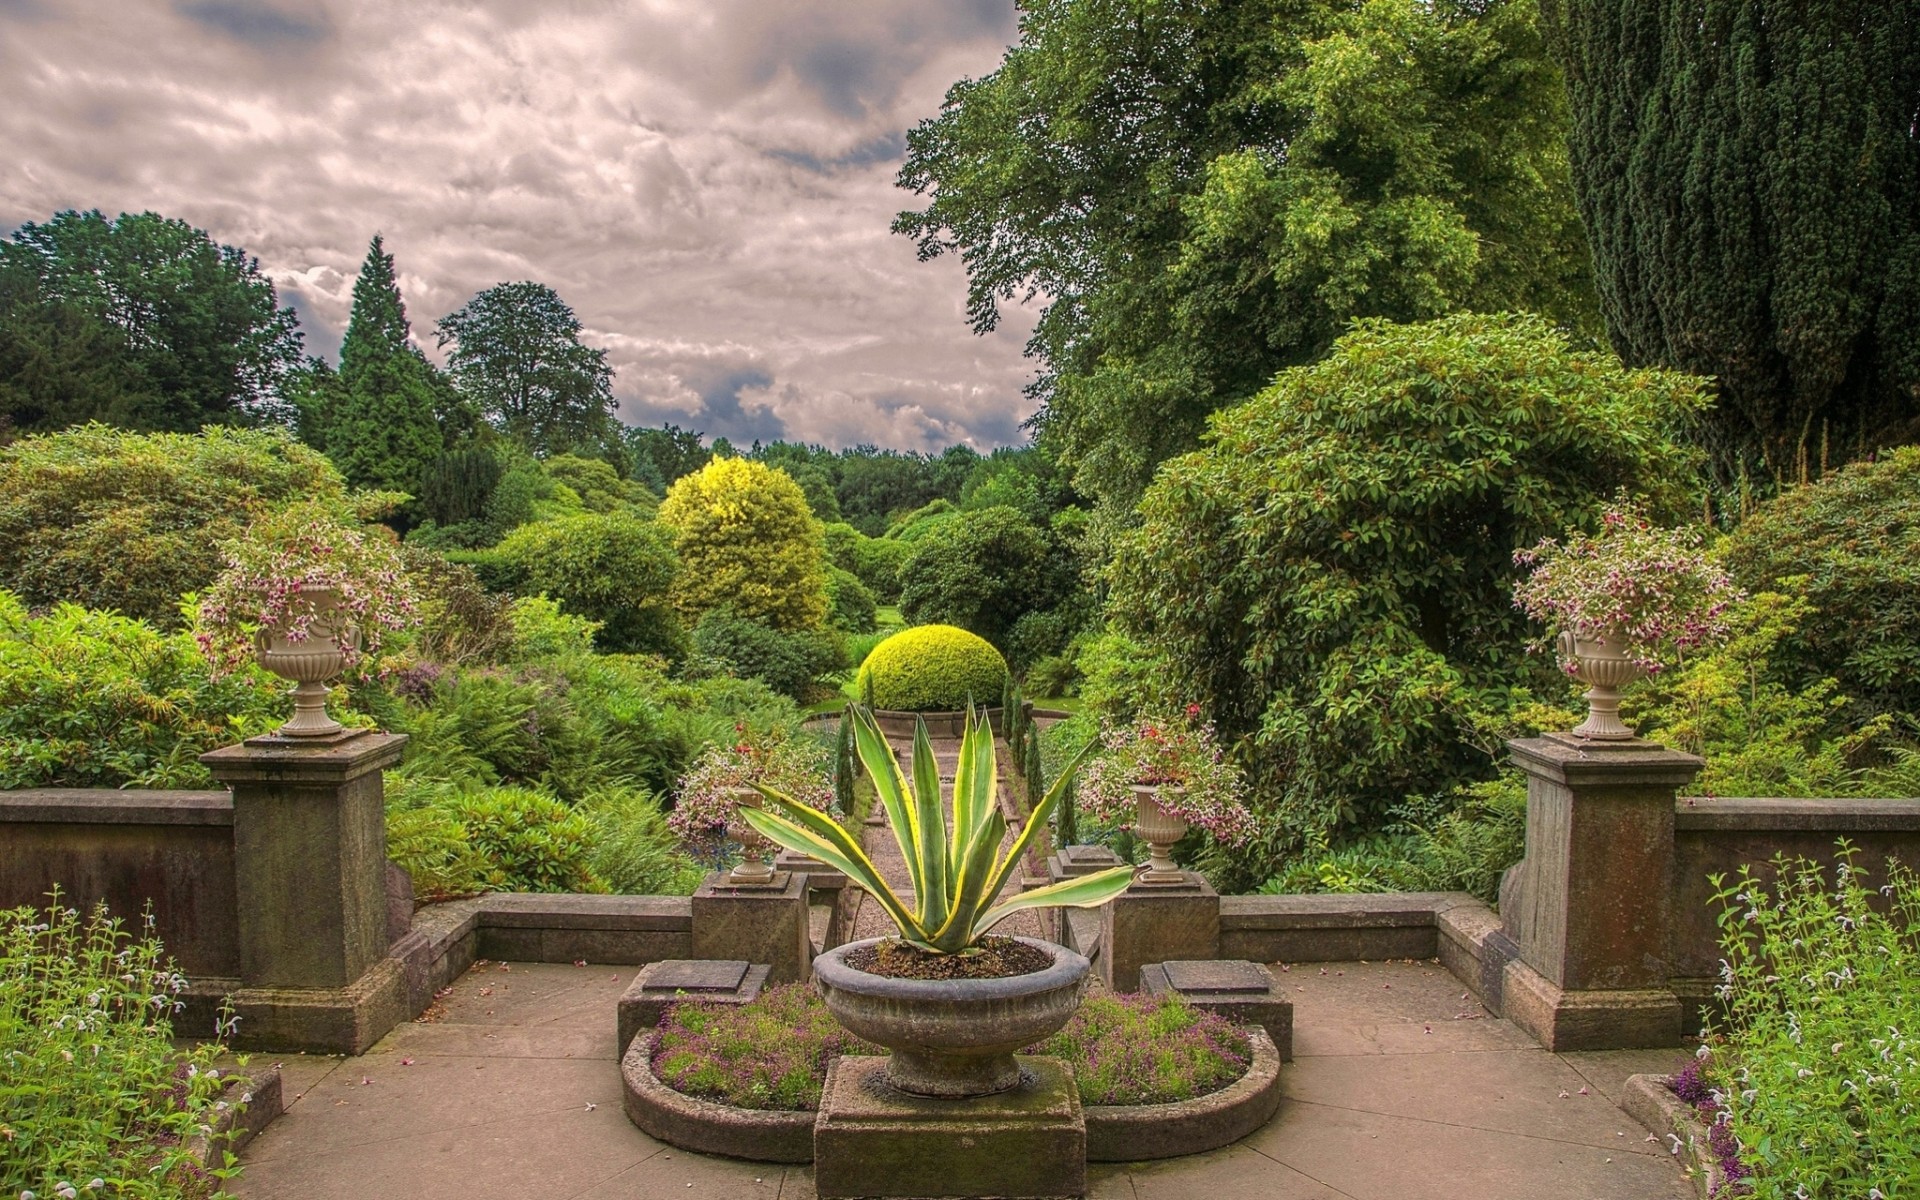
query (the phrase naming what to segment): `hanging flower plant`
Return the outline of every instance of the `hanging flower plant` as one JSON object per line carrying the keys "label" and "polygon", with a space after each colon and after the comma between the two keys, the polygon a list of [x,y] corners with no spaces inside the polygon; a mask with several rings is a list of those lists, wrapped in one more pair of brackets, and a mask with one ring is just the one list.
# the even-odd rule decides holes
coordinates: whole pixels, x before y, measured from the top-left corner
{"label": "hanging flower plant", "polygon": [[415,611],[415,600],[394,547],[351,524],[339,510],[321,502],[309,501],[294,504],[255,520],[240,537],[223,547],[227,566],[200,598],[195,634],[202,651],[220,674],[237,670],[255,659],[259,635],[275,630],[289,643],[300,643],[319,636],[337,640],[346,668],[351,669],[379,650],[387,633],[407,626]]}
{"label": "hanging flower plant", "polygon": [[835,791],[822,753],[808,745],[782,738],[755,740],[743,725],[737,725],[733,744],[714,744],[701,753],[677,784],[675,808],[668,818],[669,827],[691,848],[710,857],[718,855],[729,839],[728,826],[739,824],[736,808],[738,794],[759,784],[823,812],[832,812]]}
{"label": "hanging flower plant", "polygon": [[[1731,632],[1726,612],[1744,596],[1725,571],[1706,553],[1699,528],[1656,528],[1638,505],[1621,500],[1605,509],[1599,535],[1576,532],[1563,543],[1551,537],[1515,554],[1515,563],[1531,572],[1514,590],[1515,605],[1536,621],[1582,636],[1619,636],[1626,644],[1626,656],[1648,674],[1655,673],[1690,650],[1717,643]],[[1578,668],[1570,661],[1564,665],[1571,675]],[[1545,636],[1534,643],[1538,649],[1547,645]]]}
{"label": "hanging flower plant", "polygon": [[1190,705],[1177,716],[1147,716],[1128,726],[1109,727],[1102,733],[1100,750],[1082,770],[1078,797],[1085,810],[1108,822],[1132,821],[1137,808],[1136,785],[1158,786],[1160,807],[1189,824],[1205,829],[1223,844],[1242,843],[1253,832],[1254,819],[1244,803],[1245,783],[1241,770],[1225,756],[1210,725],[1199,721],[1199,705]]}

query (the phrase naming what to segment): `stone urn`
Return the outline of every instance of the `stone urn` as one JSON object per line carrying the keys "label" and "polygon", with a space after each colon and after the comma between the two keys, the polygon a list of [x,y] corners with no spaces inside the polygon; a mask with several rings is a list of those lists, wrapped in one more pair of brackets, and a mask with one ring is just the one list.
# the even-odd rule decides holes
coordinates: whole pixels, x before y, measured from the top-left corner
{"label": "stone urn", "polygon": [[1188,831],[1190,823],[1160,803],[1162,792],[1184,795],[1184,789],[1169,785],[1136,784],[1132,786],[1136,797],[1135,833],[1149,844],[1149,864],[1139,874],[1138,881],[1147,884],[1186,883],[1186,876],[1174,863],[1171,856],[1173,847]]}
{"label": "stone urn", "polygon": [[767,886],[773,881],[774,867],[766,858],[773,845],[738,815],[742,808],[761,808],[762,796],[752,788],[734,788],[732,794],[734,818],[726,826],[727,836],[739,844],[742,851],[741,861],[729,872],[728,883],[737,886]]}
{"label": "stone urn", "polygon": [[887,1065],[887,1080],[898,1090],[915,1095],[955,1099],[1009,1092],[1022,1082],[1015,1052],[1058,1031],[1081,1004],[1090,968],[1089,960],[1070,949],[1037,939],[1022,937],[1015,939],[1052,956],[1051,966],[1026,975],[989,979],[923,980],[878,976],[849,966],[845,959],[854,949],[876,945],[880,938],[849,943],[822,954],[812,962],[815,981],[829,1011],[848,1031],[893,1051]]}
{"label": "stone urn", "polygon": [[331,588],[313,588],[302,593],[312,599],[315,616],[301,638],[294,639],[286,622],[262,629],[255,634],[256,659],[265,670],[295,683],[291,693],[294,704],[293,717],[276,731],[278,736],[291,738],[326,737],[341,734],[344,727],[326,713],[327,683],[339,675],[346,665],[345,648],[358,645],[358,631],[338,615],[338,594]]}
{"label": "stone urn", "polygon": [[1588,717],[1571,732],[1576,736],[1601,740],[1624,740],[1636,737],[1635,732],[1621,721],[1619,714],[1621,690],[1645,675],[1645,669],[1628,655],[1629,643],[1623,635],[1609,631],[1569,630],[1559,634],[1558,647],[1560,654],[1574,665],[1574,677],[1590,686],[1585,695],[1588,705]]}

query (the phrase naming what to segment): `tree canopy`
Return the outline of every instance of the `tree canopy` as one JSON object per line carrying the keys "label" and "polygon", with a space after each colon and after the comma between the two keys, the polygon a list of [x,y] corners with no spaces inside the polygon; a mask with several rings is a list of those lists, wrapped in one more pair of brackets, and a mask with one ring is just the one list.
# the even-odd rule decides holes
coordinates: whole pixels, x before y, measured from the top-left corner
{"label": "tree canopy", "polygon": [[1020,40],[992,75],[953,86],[939,115],[912,131],[900,186],[931,196],[925,209],[900,213],[894,228],[916,239],[922,258],[958,252],[969,274],[968,312],[977,331],[994,329],[1004,300],[1047,300],[1028,350],[1041,361],[1031,392],[1044,406],[1037,423],[1082,492],[1111,505],[1129,506],[1161,461],[1194,445],[1207,412],[1257,391],[1282,367],[1315,359],[1355,316],[1416,320],[1459,309],[1533,309],[1576,327],[1593,323],[1593,297],[1566,169],[1562,83],[1541,42],[1533,0],[1422,3],[1410,0],[1039,0],[1022,6]]}
{"label": "tree canopy", "polygon": [[1543,0],[1571,99],[1573,175],[1592,248],[1603,312],[1614,345],[1631,365],[1662,365],[1716,377],[1720,398],[1709,418],[1722,468],[1753,461],[1778,478],[1795,473],[1797,456],[1851,458],[1874,446],[1920,438],[1920,70],[1920,26],[1910,5],[1850,2],[1806,4],[1728,0]]}
{"label": "tree canopy", "polygon": [[293,309],[278,307],[275,288],[245,251],[217,243],[186,222],[147,212],[107,219],[98,211],[68,210],[43,223],[25,223],[10,240],[0,238],[0,421],[24,432],[49,431],[96,419],[135,430],[188,432],[209,424],[247,424],[284,418],[283,384],[301,359],[301,344]]}
{"label": "tree canopy", "polygon": [[604,445],[614,439],[612,373],[604,352],[579,342],[582,325],[574,313],[549,286],[532,282],[513,282],[489,287],[437,324],[438,344],[453,346],[448,365],[456,383],[493,425],[537,454],[559,453],[574,449]]}

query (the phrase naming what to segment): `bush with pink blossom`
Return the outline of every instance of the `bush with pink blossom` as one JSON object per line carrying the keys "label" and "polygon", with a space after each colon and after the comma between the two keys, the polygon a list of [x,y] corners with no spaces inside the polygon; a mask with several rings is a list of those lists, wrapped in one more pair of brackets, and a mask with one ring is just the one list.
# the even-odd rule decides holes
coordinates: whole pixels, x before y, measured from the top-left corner
{"label": "bush with pink blossom", "polygon": [[699,854],[714,855],[725,849],[728,824],[735,824],[736,794],[757,784],[824,812],[832,812],[835,798],[825,748],[775,732],[756,736],[744,725],[736,725],[734,742],[709,746],[681,778],[675,792],[675,807],[668,819],[670,829]]}
{"label": "bush with pink blossom", "polygon": [[1179,715],[1147,715],[1126,726],[1110,726],[1102,732],[1099,750],[1081,772],[1077,795],[1083,810],[1108,823],[1131,821],[1136,809],[1135,785],[1158,785],[1161,807],[1226,844],[1240,844],[1253,833],[1254,821],[1244,802],[1245,784],[1242,772],[1224,753],[1210,724],[1199,721],[1199,706],[1191,704]]}

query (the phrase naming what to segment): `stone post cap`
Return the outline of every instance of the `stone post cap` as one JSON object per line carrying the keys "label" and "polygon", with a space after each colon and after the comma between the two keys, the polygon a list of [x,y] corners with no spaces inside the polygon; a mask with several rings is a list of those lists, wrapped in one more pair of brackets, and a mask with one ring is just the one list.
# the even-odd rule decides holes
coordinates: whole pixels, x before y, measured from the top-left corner
{"label": "stone post cap", "polygon": [[397,764],[403,756],[408,736],[371,730],[357,736],[305,746],[290,738],[261,739],[216,749],[199,757],[218,781],[226,784],[292,781],[339,785]]}
{"label": "stone post cap", "polygon": [[1704,766],[1702,758],[1638,738],[1612,741],[1582,738],[1563,733],[1552,733],[1536,738],[1514,739],[1507,741],[1512,763],[1529,773],[1569,786],[1683,787],[1690,783]]}

